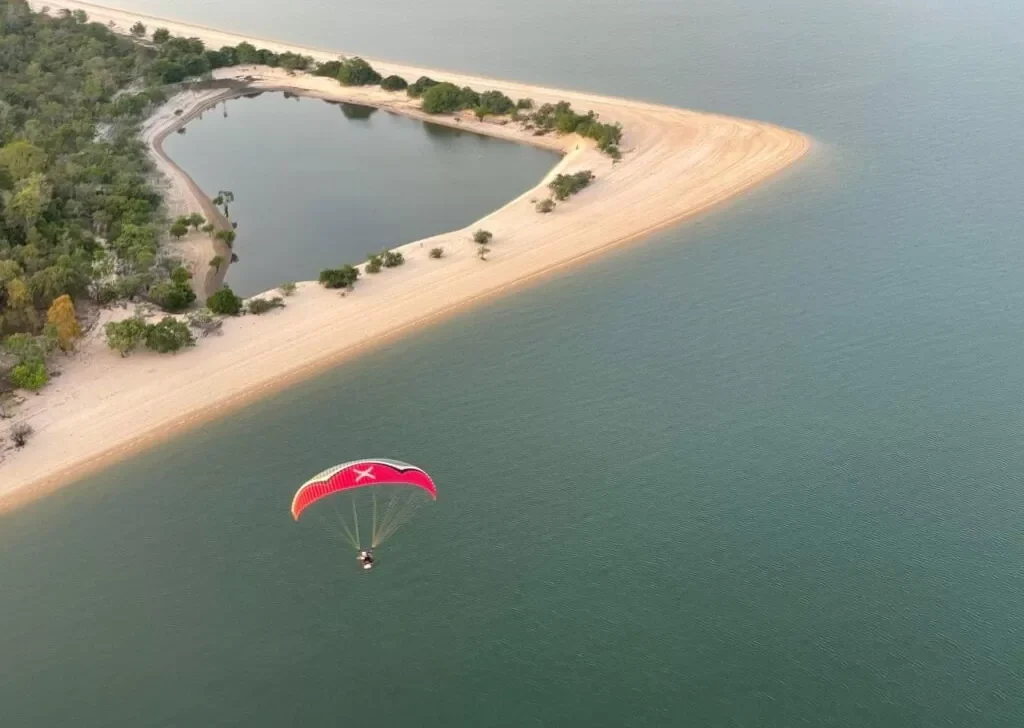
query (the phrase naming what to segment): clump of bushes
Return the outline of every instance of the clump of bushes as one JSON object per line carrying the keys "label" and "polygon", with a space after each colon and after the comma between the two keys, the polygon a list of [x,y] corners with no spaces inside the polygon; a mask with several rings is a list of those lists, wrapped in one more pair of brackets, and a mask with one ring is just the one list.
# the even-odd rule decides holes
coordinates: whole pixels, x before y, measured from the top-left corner
{"label": "clump of bushes", "polygon": [[32,391],[39,391],[49,380],[49,376],[46,366],[46,358],[52,351],[56,343],[55,339],[49,336],[35,336],[25,333],[20,333],[9,336],[3,343],[3,347],[14,359],[16,363],[8,375],[11,382],[14,386]]}
{"label": "clump of bushes", "polygon": [[414,98],[419,98],[430,88],[439,84],[439,82],[427,76],[422,76],[407,87],[406,91],[409,97]]}
{"label": "clump of bushes", "polygon": [[158,283],[152,286],[148,293],[149,299],[166,311],[173,313],[182,311],[189,307],[196,299],[196,295],[190,284],[191,276],[186,268],[178,266],[171,273],[171,280]]}
{"label": "clump of bushes", "polygon": [[460,88],[451,83],[443,82],[428,86],[422,93],[422,107],[425,112],[433,114],[449,113],[472,108],[479,118],[489,115],[502,115],[511,113],[515,108],[514,102],[499,91],[487,91],[482,94],[478,93],[468,86]]}
{"label": "clump of bushes", "polygon": [[621,154],[617,145],[621,142],[622,128],[620,124],[607,124],[598,121],[598,117],[593,111],[583,115],[573,112],[570,102],[562,101],[556,104],[544,104],[530,116],[531,123],[540,130],[555,131],[563,134],[576,133],[584,137],[594,139],[599,149],[616,159],[620,158]]}
{"label": "clump of bushes", "polygon": [[551,198],[547,198],[540,201],[536,204],[535,208],[537,212],[545,214],[552,212],[555,208],[555,203]]}
{"label": "clump of bushes", "polygon": [[433,259],[441,259],[444,255],[444,247],[433,247],[429,252],[429,257]]}
{"label": "clump of bushes", "polygon": [[246,305],[247,312],[251,314],[260,315],[277,308],[283,308],[285,305],[281,297],[274,297],[269,299],[261,298],[255,298],[250,300]]}
{"label": "clump of bushes", "polygon": [[533,108],[534,104],[533,100],[529,98],[520,98],[516,103],[516,108],[520,110],[529,110]]}
{"label": "clump of bushes", "polygon": [[381,256],[377,255],[370,256],[366,265],[366,272],[372,274],[378,274],[382,269],[382,261]]}
{"label": "clump of bushes", "polygon": [[165,317],[156,324],[147,324],[139,315],[120,321],[107,323],[104,330],[109,346],[124,356],[143,343],[147,348],[160,353],[170,353],[195,344],[195,338],[186,323],[170,316]]}
{"label": "clump of bushes", "polygon": [[589,185],[595,177],[589,169],[571,174],[559,174],[548,185],[557,200],[562,201],[577,193]]}
{"label": "clump of bushes", "polygon": [[398,251],[385,251],[382,255],[383,266],[389,268],[397,267],[405,263],[404,255]]}
{"label": "clump of bushes", "polygon": [[387,91],[397,91],[406,90],[408,87],[408,82],[400,76],[396,75],[392,75],[383,79],[380,83],[381,88]]}
{"label": "clump of bushes", "polygon": [[359,276],[359,270],[349,264],[337,269],[326,269],[321,272],[319,278],[320,284],[327,288],[333,289],[342,288],[350,288],[355,284]]}
{"label": "clump of bushes", "polygon": [[365,60],[358,57],[354,57],[341,62],[336,77],[340,84],[347,86],[354,86],[375,85],[380,83],[382,79],[381,75]]}
{"label": "clump of bushes", "polygon": [[215,314],[226,315],[237,315],[242,311],[243,300],[233,292],[229,286],[224,286],[222,289],[216,292],[209,297],[206,302],[206,306]]}

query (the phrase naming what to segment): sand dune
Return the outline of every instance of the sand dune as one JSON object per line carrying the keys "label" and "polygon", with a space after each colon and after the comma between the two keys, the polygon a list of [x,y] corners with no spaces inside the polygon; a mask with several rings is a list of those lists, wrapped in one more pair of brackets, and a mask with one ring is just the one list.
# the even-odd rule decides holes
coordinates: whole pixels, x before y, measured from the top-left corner
{"label": "sand dune", "polygon": [[[397,73],[411,80],[423,74],[481,90],[497,89],[514,98],[530,97],[539,103],[567,100],[579,111],[591,110],[624,126],[623,160],[617,164],[577,137],[534,137],[517,126],[452,118],[431,120],[486,134],[559,150],[565,154],[552,173],[590,169],[597,175],[593,185],[548,215],[537,214],[530,199],[547,197],[546,182],[464,229],[404,245],[407,264],[377,276],[365,276],[348,297],[304,282],[285,309],[261,317],[247,316],[225,322],[223,335],[200,340],[196,348],[170,357],[141,352],[123,360],[107,349],[97,332],[82,343],[79,353],[60,364],[64,374],[22,406],[21,417],[37,430],[32,443],[0,464],[0,506],[11,507],[152,442],[319,371],[356,352],[545,273],[663,228],[745,191],[797,161],[811,145],[804,135],[768,124],[578,92],[558,90],[367,59],[383,74]],[[404,96],[372,88],[345,88],[330,80],[252,67],[226,69],[221,78],[252,76],[252,88],[283,89],[334,100],[370,104],[415,117],[424,116]],[[145,126],[144,135],[170,184],[176,210],[204,210],[205,194],[159,150],[160,140],[193,114],[217,101],[216,91],[176,96]],[[301,52],[321,60],[339,57],[337,52],[294,46],[80,2],[61,0],[44,3],[52,8],[84,9],[94,20],[126,29],[137,20],[218,46],[246,41],[275,50]],[[489,261],[478,261],[469,233],[481,225],[495,234]],[[198,266],[214,254],[198,241],[191,252]],[[428,259],[427,252],[442,245],[447,255],[441,260]]]}

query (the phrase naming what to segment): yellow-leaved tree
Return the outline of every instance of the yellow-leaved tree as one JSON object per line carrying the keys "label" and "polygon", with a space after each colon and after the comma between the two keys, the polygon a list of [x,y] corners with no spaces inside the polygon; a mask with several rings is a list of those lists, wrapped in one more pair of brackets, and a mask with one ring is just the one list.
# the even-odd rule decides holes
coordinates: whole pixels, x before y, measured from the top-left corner
{"label": "yellow-leaved tree", "polygon": [[47,314],[47,324],[51,327],[60,348],[66,352],[71,351],[74,347],[74,342],[82,333],[76,317],[73,303],[69,295],[65,294],[55,299]]}

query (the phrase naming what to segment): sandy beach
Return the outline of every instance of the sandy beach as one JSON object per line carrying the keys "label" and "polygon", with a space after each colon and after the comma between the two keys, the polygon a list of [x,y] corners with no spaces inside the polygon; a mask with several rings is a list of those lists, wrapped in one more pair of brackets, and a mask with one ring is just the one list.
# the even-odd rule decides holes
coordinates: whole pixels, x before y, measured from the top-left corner
{"label": "sandy beach", "polygon": [[[542,275],[672,225],[750,189],[797,161],[811,147],[807,136],[768,124],[573,91],[565,91],[368,59],[381,74],[398,74],[410,80],[425,75],[482,90],[497,89],[513,98],[532,97],[538,104],[567,100],[578,111],[594,110],[605,121],[624,125],[623,158],[617,165],[587,142],[576,137],[535,137],[518,126],[466,117],[428,117],[436,123],[557,150],[565,155],[538,186],[466,228],[403,245],[406,265],[377,276],[365,276],[345,298],[312,282],[301,283],[286,308],[260,317],[246,316],[225,321],[223,335],[200,339],[196,347],[169,357],[141,351],[123,359],[107,348],[98,325],[82,342],[76,355],[55,361],[62,375],[19,408],[17,420],[29,422],[36,432],[26,449],[8,452],[0,467],[0,508],[11,508],[152,443],[328,368],[349,356]],[[194,210],[211,215],[209,196],[163,153],[160,141],[194,116],[236,92],[222,89],[178,94],[145,124],[142,134],[167,185],[168,206],[175,213]],[[218,79],[247,79],[252,90],[282,90],[325,99],[371,105],[417,118],[428,118],[402,93],[388,93],[376,87],[344,88],[333,80],[259,67],[237,67],[218,72]],[[83,9],[94,20],[124,31],[139,19],[151,30],[163,26],[175,34],[198,37],[213,48],[245,41],[279,52],[290,51],[329,61],[340,53],[259,39],[85,3],[60,0],[44,3],[52,9]],[[530,199],[547,197],[546,180],[556,173],[592,169],[594,184],[547,215],[537,214]],[[207,236],[187,238],[178,251],[193,263],[199,293],[219,285],[202,266],[214,253]],[[470,232],[482,226],[494,233],[489,260],[477,260]],[[427,258],[429,249],[441,245],[447,253],[441,261]],[[117,308],[101,320],[127,315]]]}

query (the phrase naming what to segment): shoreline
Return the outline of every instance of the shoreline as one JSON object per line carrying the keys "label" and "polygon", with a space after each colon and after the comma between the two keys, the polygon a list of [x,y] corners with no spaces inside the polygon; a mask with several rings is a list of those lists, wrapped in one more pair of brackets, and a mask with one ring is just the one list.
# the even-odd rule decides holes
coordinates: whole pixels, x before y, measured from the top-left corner
{"label": "shoreline", "polygon": [[[788,168],[812,147],[809,137],[773,125],[656,105],[368,60],[384,74],[428,75],[483,90],[494,88],[514,97],[530,96],[539,104],[566,99],[579,111],[595,110],[605,120],[624,124],[623,160],[617,164],[577,137],[533,137],[515,125],[426,115],[404,96],[372,87],[343,87],[328,78],[287,75],[284,71],[254,67],[226,69],[217,78],[252,79],[246,91],[199,94],[190,108],[174,116],[175,97],[144,125],[142,136],[174,193],[199,206],[210,199],[161,149],[162,140],[203,111],[233,95],[255,91],[279,91],[370,106],[468,131],[562,151],[564,155],[538,185],[463,229],[399,246],[408,262],[400,268],[362,279],[347,298],[305,281],[283,310],[224,321],[224,336],[201,339],[196,348],[171,357],[141,352],[123,360],[107,349],[97,329],[66,362],[63,376],[23,405],[19,416],[37,430],[31,443],[1,463],[0,512],[7,511],[193,427],[219,417],[391,341],[411,329],[426,326],[604,252],[655,233],[731,199]],[[50,8],[82,9],[99,22],[115,22],[121,30],[137,20],[219,46],[248,39],[225,32],[86,3],[58,0]],[[551,175],[591,168],[597,176],[594,184],[547,215],[537,214],[528,200],[548,196],[544,186]],[[484,225],[495,233],[490,260],[476,261],[469,231]],[[250,38],[265,46],[330,59],[338,54]],[[445,246],[446,256],[440,261],[427,260],[428,244]]]}

